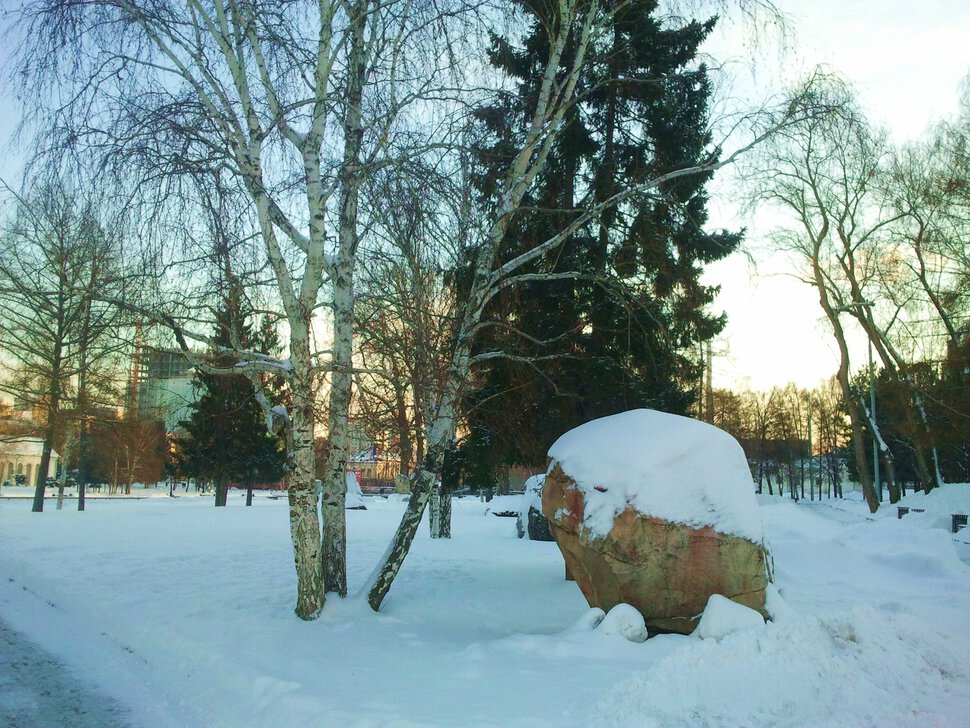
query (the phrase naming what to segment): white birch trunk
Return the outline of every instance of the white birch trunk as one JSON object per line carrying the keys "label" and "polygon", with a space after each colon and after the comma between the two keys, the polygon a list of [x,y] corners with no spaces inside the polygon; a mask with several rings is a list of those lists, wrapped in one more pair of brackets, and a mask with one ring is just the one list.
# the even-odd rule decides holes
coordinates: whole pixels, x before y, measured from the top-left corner
{"label": "white birch trunk", "polygon": [[291,358],[293,369],[291,380],[292,402],[287,433],[289,469],[286,476],[288,495],[291,538],[293,543],[297,578],[297,596],[295,612],[300,619],[311,620],[319,616],[324,604],[320,526],[317,507],[317,494],[314,478],[315,453],[313,443],[313,392],[308,330],[291,333]]}
{"label": "white birch trunk", "polygon": [[442,495],[440,485],[435,484],[431,490],[429,508],[429,523],[430,535],[432,539],[441,538],[441,509]]}
{"label": "white birch trunk", "polygon": [[434,473],[421,469],[412,484],[409,502],[401,521],[388,548],[366,583],[363,590],[367,595],[368,603],[374,611],[379,611],[395,578],[401,567],[417,531],[426,506],[435,477]]}
{"label": "white birch trunk", "polygon": [[443,489],[440,496],[439,509],[440,513],[439,518],[439,529],[438,538],[451,539],[452,509],[453,499],[450,491]]}
{"label": "white birch trunk", "polygon": [[348,459],[348,414],[351,397],[352,313],[351,266],[343,264],[334,283],[334,339],[328,426],[329,448],[323,498],[323,536],[324,556],[323,565],[325,590],[343,597],[347,595],[346,554],[346,463]]}
{"label": "white birch trunk", "polygon": [[348,441],[348,417],[352,391],[353,305],[353,284],[355,260],[359,240],[358,225],[359,193],[363,175],[360,158],[363,138],[362,111],[363,86],[369,52],[365,37],[370,0],[360,0],[350,5],[348,67],[343,121],[344,151],[340,172],[339,235],[339,250],[332,275],[334,326],[329,423],[330,446],[324,490],[323,516],[324,578],[325,590],[345,597],[347,593],[346,552],[346,469]]}

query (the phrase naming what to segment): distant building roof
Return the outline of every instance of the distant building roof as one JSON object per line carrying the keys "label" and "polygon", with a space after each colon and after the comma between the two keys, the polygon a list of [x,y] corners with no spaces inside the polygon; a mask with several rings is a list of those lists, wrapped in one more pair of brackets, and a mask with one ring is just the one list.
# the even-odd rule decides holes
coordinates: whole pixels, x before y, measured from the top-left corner
{"label": "distant building roof", "polygon": [[350,462],[379,462],[384,460],[384,458],[378,455],[377,447],[375,446],[370,448],[361,450],[353,454],[349,459]]}
{"label": "distant building roof", "polygon": [[[35,437],[15,437],[17,438],[0,439],[0,454],[8,458],[13,457],[40,457],[42,453],[44,443],[43,439]],[[52,458],[59,458],[59,454],[52,448],[51,455]]]}

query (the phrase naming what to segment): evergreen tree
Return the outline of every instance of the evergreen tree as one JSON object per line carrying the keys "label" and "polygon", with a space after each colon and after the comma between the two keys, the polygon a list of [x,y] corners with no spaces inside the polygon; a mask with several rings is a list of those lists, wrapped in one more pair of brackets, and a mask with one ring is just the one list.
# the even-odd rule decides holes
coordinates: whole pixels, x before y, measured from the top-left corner
{"label": "evergreen tree", "polygon": [[[482,342],[483,349],[501,349],[516,354],[518,361],[495,361],[466,405],[474,432],[487,433],[494,457],[503,462],[543,464],[546,449],[561,432],[583,422],[639,406],[683,413],[690,405],[698,372],[687,354],[722,330],[724,320],[705,311],[717,291],[699,283],[702,266],[730,254],[740,243],[740,233],[705,232],[708,175],[683,178],[608,209],[598,220],[581,228],[561,249],[534,264],[531,273],[580,273],[577,278],[523,283],[496,300],[492,313],[499,323]],[[658,4],[653,0],[604,4],[603,14],[611,14],[612,33],[597,44],[562,136],[533,194],[510,228],[505,253],[510,259],[562,229],[581,210],[674,169],[704,161],[714,154],[706,124],[710,83],[705,66],[695,62],[698,47],[714,27],[715,19],[668,28],[654,16]],[[494,195],[493,176],[523,121],[543,54],[544,35],[536,22],[520,49],[503,38],[492,38],[491,61],[518,84],[501,105],[480,110],[479,118],[493,142],[479,149],[479,189],[486,197]],[[533,360],[533,366],[522,366],[522,357]]]}
{"label": "evergreen tree", "polygon": [[[188,435],[179,439],[181,455],[181,470],[184,474],[214,482],[216,489],[215,506],[226,506],[228,488],[233,482],[247,485],[247,505],[251,505],[253,484],[276,482],[282,478],[286,453],[282,441],[268,432],[264,414],[251,381],[244,375],[212,374],[200,369],[195,374],[196,386],[202,389],[202,394],[193,405],[190,419],[181,423]],[[245,322],[237,293],[231,293],[224,308],[217,315],[217,344],[227,347],[235,346],[269,353],[272,346],[272,331],[264,326],[257,337],[249,325]],[[230,366],[234,360],[216,354],[210,360],[214,366]]]}

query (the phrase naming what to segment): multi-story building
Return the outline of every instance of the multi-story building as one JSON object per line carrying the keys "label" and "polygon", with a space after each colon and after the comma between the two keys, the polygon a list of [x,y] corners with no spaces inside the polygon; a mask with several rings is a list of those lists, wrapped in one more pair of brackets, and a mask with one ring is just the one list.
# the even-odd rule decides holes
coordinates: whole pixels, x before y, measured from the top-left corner
{"label": "multi-story building", "polygon": [[133,362],[129,398],[129,413],[143,419],[163,421],[167,432],[174,432],[181,421],[188,419],[191,413],[190,406],[198,399],[199,393],[193,385],[194,371],[188,359],[179,350],[142,348],[136,354]]}

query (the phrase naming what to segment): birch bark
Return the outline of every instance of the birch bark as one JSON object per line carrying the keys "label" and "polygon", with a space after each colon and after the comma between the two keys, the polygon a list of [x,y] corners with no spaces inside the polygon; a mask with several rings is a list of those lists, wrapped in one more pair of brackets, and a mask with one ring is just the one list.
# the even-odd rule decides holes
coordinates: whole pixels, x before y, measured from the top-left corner
{"label": "birch bark", "polygon": [[313,444],[314,404],[314,390],[312,382],[308,330],[299,326],[291,335],[291,358],[294,363],[293,374],[290,380],[292,400],[287,429],[288,471],[285,479],[288,493],[290,527],[297,579],[297,595],[295,613],[303,620],[314,620],[323,609],[324,601],[320,525],[318,515],[318,497],[314,481],[315,459]]}

